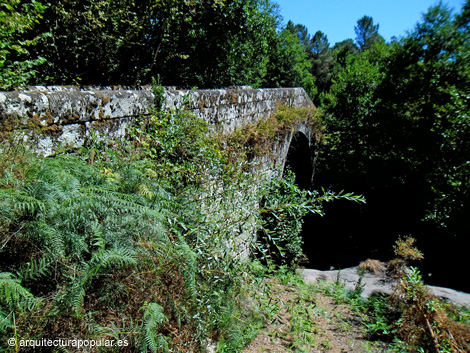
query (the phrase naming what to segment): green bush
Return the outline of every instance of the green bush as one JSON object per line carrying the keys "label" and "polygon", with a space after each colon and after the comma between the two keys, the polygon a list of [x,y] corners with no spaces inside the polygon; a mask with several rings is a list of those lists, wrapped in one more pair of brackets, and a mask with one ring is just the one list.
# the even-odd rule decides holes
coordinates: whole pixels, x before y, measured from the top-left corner
{"label": "green bush", "polygon": [[24,34],[28,31],[42,18],[41,15],[47,7],[36,1],[29,2],[16,0],[4,0],[0,6],[0,90],[7,90],[17,86],[30,84],[32,79],[37,73],[36,67],[46,61],[41,57],[31,58],[28,48],[34,46],[42,39],[50,35],[45,33],[29,38]]}
{"label": "green bush", "polygon": [[308,207],[304,203],[307,193],[299,189],[295,184],[295,175],[292,173],[288,173],[285,178],[272,180],[267,193],[262,200],[262,229],[259,231],[258,240],[264,251],[263,255],[281,266],[286,265],[290,268],[294,268],[301,259],[303,255],[302,250],[303,241],[300,235],[304,217],[309,211]]}

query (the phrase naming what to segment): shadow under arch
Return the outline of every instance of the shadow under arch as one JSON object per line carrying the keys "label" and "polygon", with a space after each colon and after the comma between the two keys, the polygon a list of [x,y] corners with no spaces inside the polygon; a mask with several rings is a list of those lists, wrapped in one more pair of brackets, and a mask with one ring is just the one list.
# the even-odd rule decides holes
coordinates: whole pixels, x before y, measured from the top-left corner
{"label": "shadow under arch", "polygon": [[[311,147],[309,140],[305,134],[299,130],[293,133],[283,170],[283,176],[290,170],[295,174],[295,182],[300,189],[307,190],[311,190],[313,187],[314,161],[314,152]],[[307,267],[312,255],[311,249],[314,244],[314,225],[309,214],[304,217],[304,223],[300,235],[303,241],[303,252],[306,257],[300,264]]]}
{"label": "shadow under arch", "polygon": [[[359,253],[357,246],[348,235],[347,232],[332,233],[336,236],[325,236],[329,232],[325,229],[324,222],[324,218],[317,214],[310,214],[304,215],[302,229],[300,235],[303,241],[302,249],[306,258],[300,263],[301,266],[323,270],[329,270],[332,264],[341,268],[349,267],[357,264],[360,260],[354,255],[350,256],[346,255],[352,250],[353,254]],[[284,166],[283,175],[290,169],[295,175],[295,183],[303,190],[313,190],[313,178],[315,170],[315,153],[305,133],[301,131],[295,131],[292,137]],[[350,205],[351,201],[339,200],[334,202],[336,207],[341,206],[347,207],[343,211],[354,219],[358,217],[357,211],[361,208],[356,205]],[[325,204],[325,209],[329,206]]]}
{"label": "shadow under arch", "polygon": [[302,131],[297,131],[293,133],[283,170],[283,176],[290,169],[295,175],[295,183],[303,190],[309,189],[308,190],[312,189],[314,168],[313,161],[313,155],[308,138]]}

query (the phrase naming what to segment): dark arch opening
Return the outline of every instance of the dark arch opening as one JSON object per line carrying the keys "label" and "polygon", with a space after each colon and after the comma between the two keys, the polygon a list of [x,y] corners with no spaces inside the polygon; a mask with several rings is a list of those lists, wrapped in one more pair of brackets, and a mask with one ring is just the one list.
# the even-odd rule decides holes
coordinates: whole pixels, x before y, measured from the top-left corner
{"label": "dark arch opening", "polygon": [[[289,148],[284,169],[285,174],[287,170],[291,170],[295,175],[295,182],[302,190],[311,190],[313,187],[313,175],[314,171],[313,156],[308,139],[302,132],[296,132],[293,136]],[[314,223],[309,214],[304,219],[304,223],[300,235],[303,241],[302,250],[306,257],[300,264],[310,268],[309,264],[313,255],[312,250],[314,242]]]}
{"label": "dark arch opening", "polygon": [[295,175],[295,183],[303,190],[312,188],[313,164],[312,153],[308,139],[302,132],[294,132],[289,148],[284,168],[284,174],[287,170],[291,170]]}
{"label": "dark arch opening", "polygon": [[[344,268],[356,265],[363,260],[361,250],[365,250],[364,244],[360,244],[350,231],[356,220],[360,218],[361,206],[349,201],[340,200],[334,202],[333,210],[329,204],[323,205],[328,216],[334,210],[341,213],[345,222],[329,223],[330,217],[322,217],[316,214],[308,214],[304,217],[301,235],[303,242],[303,252],[307,258],[300,265],[310,268],[327,270],[331,267],[338,268]],[[314,166],[313,154],[307,137],[301,132],[295,132],[291,140],[285,164],[284,173],[290,169],[295,175],[295,182],[302,189],[313,189],[313,180]]]}

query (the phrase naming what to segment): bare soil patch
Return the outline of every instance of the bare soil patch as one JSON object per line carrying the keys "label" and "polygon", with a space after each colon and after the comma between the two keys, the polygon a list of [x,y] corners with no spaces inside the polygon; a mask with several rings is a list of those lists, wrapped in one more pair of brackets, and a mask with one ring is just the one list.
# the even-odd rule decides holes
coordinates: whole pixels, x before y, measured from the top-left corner
{"label": "bare soil patch", "polygon": [[353,311],[350,305],[338,303],[336,299],[327,295],[311,286],[299,289],[294,284],[283,284],[276,280],[270,280],[272,289],[272,299],[278,302],[280,309],[277,315],[271,321],[245,349],[244,353],[272,352],[276,353],[293,352],[309,352],[316,353],[325,352],[340,353],[387,352],[385,343],[379,342],[371,342],[367,337],[362,317]]}

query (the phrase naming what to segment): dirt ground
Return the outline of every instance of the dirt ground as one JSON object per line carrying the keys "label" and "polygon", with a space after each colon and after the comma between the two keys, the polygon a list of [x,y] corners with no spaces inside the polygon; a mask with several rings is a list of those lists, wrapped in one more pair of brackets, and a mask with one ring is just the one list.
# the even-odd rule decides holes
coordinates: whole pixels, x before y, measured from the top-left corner
{"label": "dirt ground", "polygon": [[243,353],[273,352],[277,353],[292,352],[302,352],[321,353],[325,352],[338,353],[344,353],[387,352],[384,343],[378,343],[369,341],[366,335],[365,326],[361,317],[354,313],[349,305],[339,303],[333,298],[319,291],[315,291],[300,293],[290,284],[275,283],[272,287],[273,296],[279,303],[281,309],[277,315],[245,349]]}

